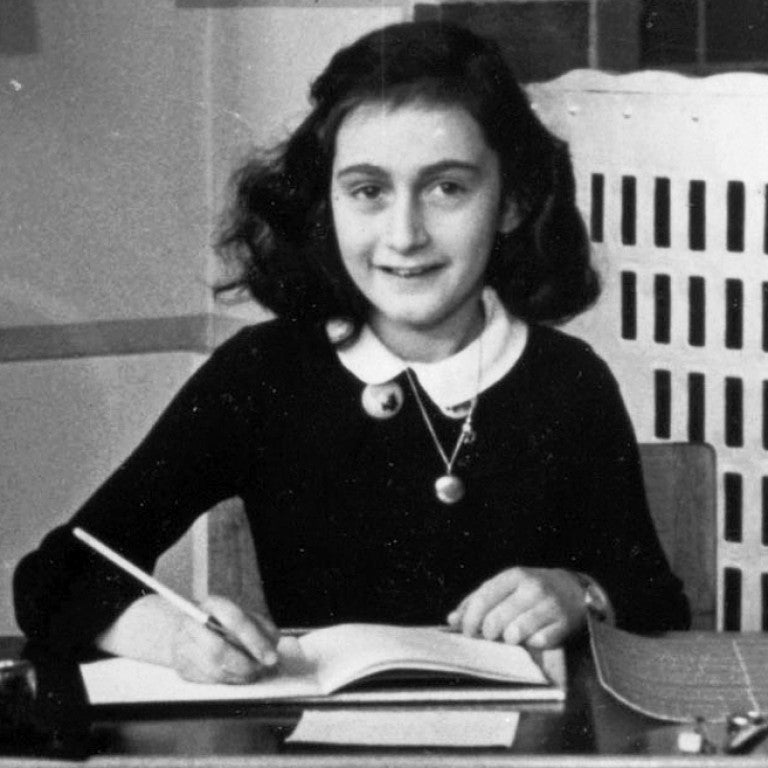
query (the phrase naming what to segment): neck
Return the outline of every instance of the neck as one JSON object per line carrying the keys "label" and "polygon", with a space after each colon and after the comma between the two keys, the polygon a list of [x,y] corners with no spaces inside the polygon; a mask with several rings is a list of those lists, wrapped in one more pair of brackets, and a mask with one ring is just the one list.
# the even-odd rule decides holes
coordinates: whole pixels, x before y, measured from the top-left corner
{"label": "neck", "polygon": [[478,295],[477,301],[469,303],[466,308],[449,319],[433,327],[415,327],[404,324],[394,324],[375,317],[371,318],[370,325],[374,332],[386,347],[404,361],[419,362],[435,362],[455,354],[475,340],[484,328],[484,312],[481,299]]}

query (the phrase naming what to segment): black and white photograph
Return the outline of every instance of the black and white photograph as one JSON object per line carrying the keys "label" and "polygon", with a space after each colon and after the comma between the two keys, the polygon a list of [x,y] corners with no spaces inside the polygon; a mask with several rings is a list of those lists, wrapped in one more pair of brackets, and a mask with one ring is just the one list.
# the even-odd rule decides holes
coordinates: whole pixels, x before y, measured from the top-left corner
{"label": "black and white photograph", "polygon": [[768,1],[747,0],[0,0],[0,766],[370,768],[760,766],[768,755]]}

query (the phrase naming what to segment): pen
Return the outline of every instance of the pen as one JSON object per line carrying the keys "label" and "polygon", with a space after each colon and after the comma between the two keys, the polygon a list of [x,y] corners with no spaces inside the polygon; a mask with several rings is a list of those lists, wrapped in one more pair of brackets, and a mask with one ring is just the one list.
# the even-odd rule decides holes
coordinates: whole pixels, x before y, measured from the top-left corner
{"label": "pen", "polygon": [[76,527],[72,530],[74,536],[95,551],[165,599],[172,605],[225,640],[226,642],[252,659],[259,661],[241,642],[238,638],[213,615],[206,612],[196,605],[183,597],[135,565],[80,527]]}

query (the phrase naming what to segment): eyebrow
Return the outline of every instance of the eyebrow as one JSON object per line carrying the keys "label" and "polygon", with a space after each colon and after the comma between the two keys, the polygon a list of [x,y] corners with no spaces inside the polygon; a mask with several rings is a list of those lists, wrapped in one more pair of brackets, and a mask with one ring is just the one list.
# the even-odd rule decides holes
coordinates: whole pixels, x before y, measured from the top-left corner
{"label": "eyebrow", "polygon": [[[436,175],[449,171],[461,171],[468,172],[474,175],[480,175],[481,169],[478,164],[461,160],[447,159],[426,166],[420,170],[418,175],[422,178]],[[359,175],[384,176],[388,175],[387,171],[376,165],[368,163],[359,163],[342,168],[336,173],[336,177],[341,179],[347,176]]]}

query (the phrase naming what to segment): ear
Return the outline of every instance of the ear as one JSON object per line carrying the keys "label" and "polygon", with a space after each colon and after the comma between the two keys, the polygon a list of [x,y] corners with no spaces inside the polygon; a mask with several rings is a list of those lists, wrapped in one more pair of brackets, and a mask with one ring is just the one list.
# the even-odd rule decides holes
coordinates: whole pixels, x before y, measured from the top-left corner
{"label": "ear", "polygon": [[511,234],[520,224],[522,219],[519,207],[514,199],[508,196],[503,202],[500,213],[498,227],[498,233],[506,235]]}

